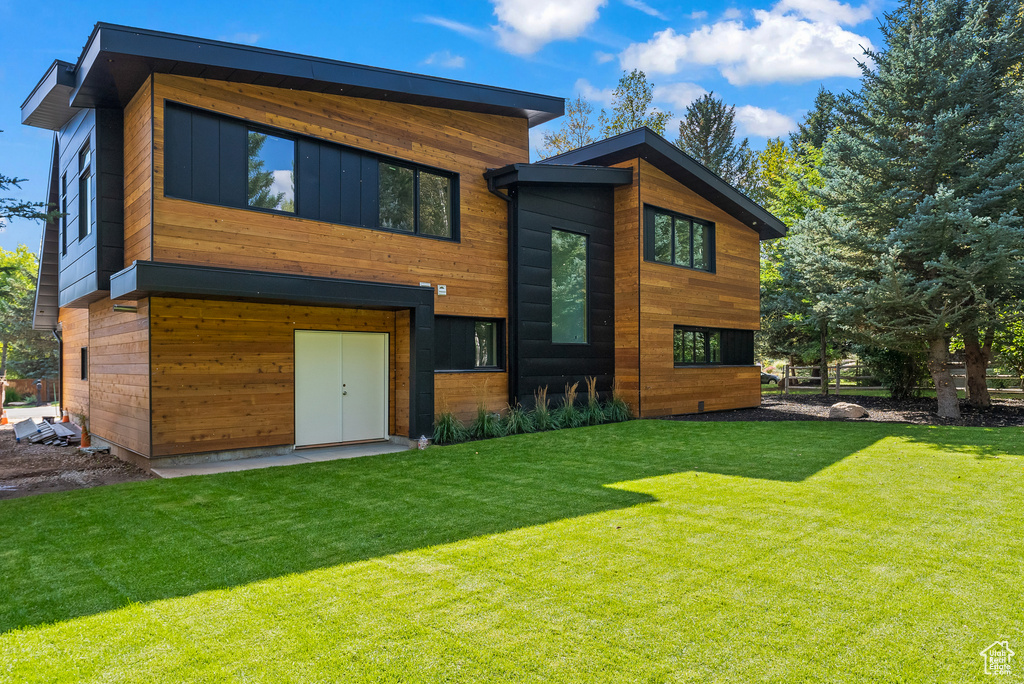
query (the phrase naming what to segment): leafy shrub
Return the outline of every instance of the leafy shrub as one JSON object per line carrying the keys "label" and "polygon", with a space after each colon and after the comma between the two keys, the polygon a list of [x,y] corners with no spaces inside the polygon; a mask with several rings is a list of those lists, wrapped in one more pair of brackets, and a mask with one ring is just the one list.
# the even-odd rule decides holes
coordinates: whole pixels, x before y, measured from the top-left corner
{"label": "leafy shrub", "polygon": [[452,412],[446,410],[437,416],[434,423],[433,438],[433,442],[438,445],[459,443],[466,440],[468,436],[467,430],[461,422],[456,418]]}
{"label": "leafy shrub", "polygon": [[584,425],[597,425],[605,422],[606,418],[604,411],[601,406],[599,396],[596,387],[597,380],[596,377],[590,377],[586,379],[588,395],[587,405],[583,410]]}
{"label": "leafy shrub", "polygon": [[504,432],[500,414],[487,411],[483,405],[479,403],[477,416],[469,427],[469,433],[471,437],[478,439],[484,439],[504,436]]}
{"label": "leafy shrub", "polygon": [[531,433],[536,429],[533,416],[520,405],[519,401],[513,406],[509,404],[504,422],[504,434],[509,435]]}
{"label": "leafy shrub", "polygon": [[547,396],[548,386],[542,388],[538,388],[534,393],[535,405],[532,416],[536,431],[544,431],[554,429],[557,427],[552,417]]}
{"label": "leafy shrub", "polygon": [[6,390],[5,399],[5,403],[20,402],[24,400],[24,396],[13,387],[8,387]]}
{"label": "leafy shrub", "polygon": [[882,386],[886,388],[893,399],[902,400],[920,397],[919,387],[928,379],[924,353],[914,353],[871,347],[863,349],[860,355],[871,367],[874,375],[878,377]]}

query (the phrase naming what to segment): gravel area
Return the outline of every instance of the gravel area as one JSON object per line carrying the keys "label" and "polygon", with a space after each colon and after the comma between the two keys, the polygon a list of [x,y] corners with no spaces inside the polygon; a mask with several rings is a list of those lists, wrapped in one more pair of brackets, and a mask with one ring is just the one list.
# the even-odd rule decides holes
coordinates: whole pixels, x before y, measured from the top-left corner
{"label": "gravel area", "polygon": [[0,500],[50,492],[64,491],[117,483],[150,479],[154,476],[109,454],[91,454],[82,452],[76,447],[63,447],[28,443],[16,444],[12,425],[0,426]]}
{"label": "gravel area", "polygon": [[1024,426],[1024,399],[994,399],[992,408],[988,411],[978,411],[961,400],[962,417],[957,420],[941,418],[936,414],[936,399],[926,399],[898,401],[883,397],[851,395],[844,394],[840,396],[800,395],[789,395],[764,395],[761,407],[709,413],[673,416],[669,419],[685,421],[765,421],[828,420],[829,409],[834,403],[847,402],[858,404],[867,410],[868,417],[857,420],[864,421],[903,423],[926,425],[948,425],[994,427]]}

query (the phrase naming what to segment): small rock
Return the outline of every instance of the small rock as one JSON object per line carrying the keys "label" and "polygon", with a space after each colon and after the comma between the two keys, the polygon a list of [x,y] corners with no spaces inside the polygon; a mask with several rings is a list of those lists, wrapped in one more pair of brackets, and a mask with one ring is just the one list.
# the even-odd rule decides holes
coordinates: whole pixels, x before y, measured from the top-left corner
{"label": "small rock", "polygon": [[852,419],[868,417],[868,412],[861,406],[857,404],[846,402],[840,402],[831,406],[829,413],[829,419]]}

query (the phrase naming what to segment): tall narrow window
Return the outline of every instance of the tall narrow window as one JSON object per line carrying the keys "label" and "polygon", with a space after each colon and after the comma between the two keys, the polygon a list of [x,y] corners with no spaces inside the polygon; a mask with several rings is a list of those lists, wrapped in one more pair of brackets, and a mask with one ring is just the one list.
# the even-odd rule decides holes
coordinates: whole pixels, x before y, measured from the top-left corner
{"label": "tall narrow window", "polygon": [[81,375],[80,376],[82,380],[88,380],[88,348],[83,346],[80,350]]}
{"label": "tall narrow window", "polygon": [[62,254],[66,255],[68,238],[67,233],[68,205],[67,207],[67,173],[61,175],[60,188],[60,209],[61,213],[60,222],[60,235]]}
{"label": "tall narrow window", "polygon": [[587,288],[588,284],[588,238],[584,235],[556,229],[551,230],[551,281],[552,343],[581,344],[588,342]]}
{"label": "tall narrow window", "polygon": [[442,237],[452,237],[451,184],[450,178],[424,171],[418,171],[419,185],[419,233],[427,235]]}
{"label": "tall narrow window", "polygon": [[379,166],[379,219],[381,227],[412,233],[415,229],[415,174],[413,168],[381,162]]}
{"label": "tall narrow window", "polygon": [[79,153],[79,208],[78,217],[79,239],[83,239],[92,233],[94,197],[94,184],[92,172],[92,156],[89,148],[85,147]]}
{"label": "tall narrow window", "polygon": [[496,345],[497,335],[497,323],[493,321],[476,321],[474,325],[475,368],[482,368],[494,367],[498,366]]}
{"label": "tall narrow window", "polygon": [[247,141],[247,204],[251,207],[295,213],[295,141],[257,131],[249,130]]}

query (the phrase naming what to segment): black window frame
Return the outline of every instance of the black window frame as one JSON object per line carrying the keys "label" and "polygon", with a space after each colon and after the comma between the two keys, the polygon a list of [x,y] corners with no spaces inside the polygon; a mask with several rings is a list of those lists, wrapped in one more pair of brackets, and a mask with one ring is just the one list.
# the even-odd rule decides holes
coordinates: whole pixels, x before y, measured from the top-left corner
{"label": "black window frame", "polygon": [[67,197],[67,171],[61,174],[60,201],[60,206],[61,214],[60,221],[61,243],[62,255],[67,255],[68,238],[67,233],[68,216]]}
{"label": "black window frame", "polygon": [[[95,163],[94,154],[90,142],[86,142],[79,150],[78,155],[78,241],[85,240],[92,232],[92,222],[94,210],[93,199],[95,195],[95,181],[93,170]],[[88,152],[88,163],[83,166],[82,157]]]}
{"label": "black window frame", "polygon": [[554,289],[553,248],[549,250],[551,277],[551,323],[549,331],[551,346],[561,346],[582,347],[589,346],[593,343],[591,302],[592,286],[591,279],[592,275],[591,260],[591,236],[587,233],[575,230],[552,226],[551,232],[557,231],[574,234],[583,237],[585,242],[586,286],[584,307],[585,321],[584,331],[585,335],[585,340],[581,342],[555,342],[554,337]]}
{"label": "black window frame", "polygon": [[[716,273],[716,224],[712,221],[651,205],[644,205],[644,260],[648,262],[712,274]],[[655,235],[655,221],[658,214],[669,216],[672,220],[671,262],[663,261],[656,258]],[[708,233],[707,246],[707,268],[693,266],[693,223],[702,225]],[[687,221],[690,225],[688,232],[690,264],[676,263],[677,245],[676,221]]]}
{"label": "black window frame", "polygon": [[[250,120],[164,98],[163,103],[166,112],[169,107],[215,118],[237,122],[246,130],[246,140],[249,130],[291,140],[295,143],[295,212],[249,206],[246,196],[241,204],[226,201],[212,202],[167,191],[169,170],[165,166],[163,192],[165,197],[204,204],[265,213],[344,226],[457,243],[461,242],[460,180],[461,176],[459,172],[386,155],[287,130],[261,124]],[[300,145],[304,143],[309,143],[350,153],[364,160],[375,162],[378,170],[375,189],[376,205],[372,214],[374,220],[368,220],[365,213],[359,223],[336,220],[329,218],[311,218],[304,214],[302,183],[300,179]],[[380,187],[379,167],[383,163],[414,169],[414,232],[382,227],[379,220]],[[451,236],[432,235],[419,232],[419,175],[420,171],[447,178],[449,182],[449,216]],[[166,148],[167,129],[165,126],[164,143]],[[243,178],[248,179],[247,171],[243,168]],[[245,164],[244,153],[240,163]],[[363,198],[364,207],[367,200]]]}
{"label": "black window frame", "polygon": [[[505,319],[499,318],[463,316],[435,315],[434,319],[436,348],[435,353],[435,373],[459,373],[506,372],[506,342]],[[495,327],[495,353],[497,364],[492,366],[476,366],[474,344],[476,323],[493,323]],[[445,360],[451,359],[451,350],[457,346],[451,338],[452,332],[461,329],[466,332],[466,339],[458,339],[458,347],[464,347],[461,351],[464,358],[471,359],[473,365],[452,363],[444,364]],[[442,345],[447,340],[447,349]]]}
{"label": "black window frame", "polygon": [[88,380],[88,347],[80,347],[80,362],[81,366],[80,371],[80,380]]}
{"label": "black window frame", "polygon": [[[722,328],[706,326],[682,325],[674,325],[673,330],[672,346],[673,352],[673,363],[675,368],[747,366],[754,366],[753,330]],[[688,333],[701,333],[704,337],[704,361],[693,361],[689,362],[681,360],[676,357],[676,336]],[[711,340],[711,335],[718,335],[718,361],[710,361],[712,349]],[[742,359],[736,358],[742,355]]]}
{"label": "black window frame", "polygon": [[[298,140],[296,136],[248,121],[243,119],[245,126],[245,140],[248,145],[248,136],[250,132],[289,140],[293,146],[292,172],[295,179],[293,191],[293,202],[294,210],[290,212],[285,210],[253,206],[249,204],[248,196],[246,196],[246,203],[244,209],[290,217],[299,217],[299,202],[298,165]],[[248,182],[247,157],[244,161],[246,165],[245,175],[246,185]]]}

